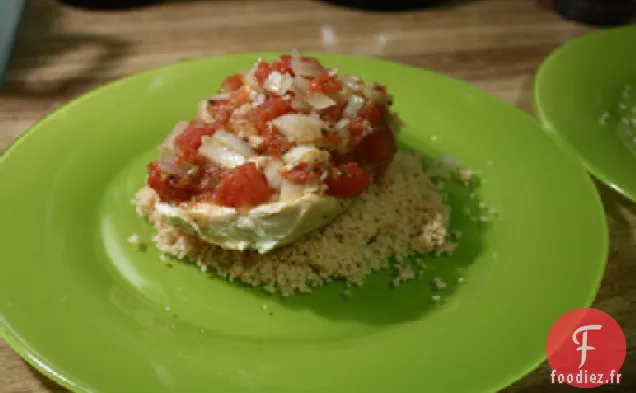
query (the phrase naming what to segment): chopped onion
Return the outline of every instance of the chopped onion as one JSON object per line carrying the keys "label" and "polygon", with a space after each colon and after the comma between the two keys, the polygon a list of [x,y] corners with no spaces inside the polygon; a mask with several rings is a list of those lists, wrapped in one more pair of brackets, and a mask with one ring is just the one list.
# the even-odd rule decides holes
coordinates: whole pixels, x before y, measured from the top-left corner
{"label": "chopped onion", "polygon": [[349,99],[348,103],[343,112],[343,115],[350,117],[355,117],[360,109],[361,109],[365,102],[365,100],[363,97],[356,95],[352,95]]}
{"label": "chopped onion", "polygon": [[187,168],[181,167],[175,163],[175,153],[173,149],[165,146],[161,146],[159,150],[160,150],[161,154],[159,163],[159,167],[162,172],[172,174],[181,175],[185,175],[187,172]]}
{"label": "chopped onion", "polygon": [[263,173],[267,180],[270,187],[277,189],[281,186],[282,177],[281,176],[280,171],[283,165],[283,162],[275,158],[271,158],[264,166]]}
{"label": "chopped onion", "polygon": [[316,148],[312,146],[305,146],[301,145],[293,148],[286,153],[283,158],[286,164],[292,165],[296,165],[301,162],[310,163],[324,163],[329,162],[330,156],[328,151],[321,150]]}
{"label": "chopped onion", "polygon": [[301,94],[305,95],[308,91],[310,86],[310,82],[306,79],[299,76],[296,76],[293,80],[293,87],[295,92]]}
{"label": "chopped onion", "polygon": [[291,57],[291,66],[296,76],[311,77],[315,77],[325,70],[316,59],[304,59],[300,57]]}
{"label": "chopped onion", "polygon": [[283,202],[291,201],[299,199],[304,193],[306,187],[303,185],[293,183],[283,178],[280,185],[280,201]]}
{"label": "chopped onion", "polygon": [[314,92],[308,92],[305,98],[306,102],[312,107],[317,110],[325,109],[336,104],[336,102],[332,99],[326,95],[320,93]]}
{"label": "chopped onion", "polygon": [[254,77],[252,72],[249,72],[243,75],[243,84],[253,89],[255,89],[259,87],[258,82]]}
{"label": "chopped onion", "polygon": [[353,76],[349,74],[344,74],[339,78],[345,87],[349,89],[354,91],[359,92],[362,90],[362,85],[360,79],[357,77]]}
{"label": "chopped onion", "polygon": [[214,119],[211,115],[208,110],[208,106],[209,104],[208,100],[201,100],[199,101],[198,110],[198,115],[200,119],[207,123],[213,123]]}
{"label": "chopped onion", "polygon": [[245,141],[233,134],[225,131],[220,130],[214,133],[213,138],[219,140],[220,143],[232,150],[246,157],[252,156],[256,154],[249,146]]}
{"label": "chopped onion", "polygon": [[280,96],[284,95],[286,92],[292,88],[293,78],[287,73],[283,74],[277,71],[272,71],[263,83],[263,88],[267,91]]}
{"label": "chopped onion", "polygon": [[180,121],[175,124],[175,125],[169,134],[168,134],[163,143],[164,146],[168,146],[172,148],[174,144],[174,141],[177,136],[185,131],[189,124],[189,122],[185,121]]}
{"label": "chopped onion", "polygon": [[313,142],[322,136],[321,130],[323,126],[323,122],[321,120],[309,115],[301,114],[286,114],[272,120],[272,124],[276,127],[286,136],[289,141],[299,143],[311,143]]}
{"label": "chopped onion", "polygon": [[302,96],[296,95],[292,101],[291,106],[294,110],[303,112],[306,111],[310,111],[311,107],[308,103]]}
{"label": "chopped onion", "polygon": [[230,97],[230,93],[228,92],[223,92],[225,93],[220,93],[215,95],[208,98],[206,99],[209,101],[221,101],[228,100]]}
{"label": "chopped onion", "polygon": [[232,168],[245,163],[248,157],[256,155],[246,143],[235,135],[222,131],[218,131],[211,137],[202,136],[202,143],[199,149],[199,153],[212,161],[225,167]]}
{"label": "chopped onion", "polygon": [[261,94],[257,94],[252,103],[253,108],[254,107],[258,107],[263,105],[266,99],[266,98],[265,94],[259,93]]}

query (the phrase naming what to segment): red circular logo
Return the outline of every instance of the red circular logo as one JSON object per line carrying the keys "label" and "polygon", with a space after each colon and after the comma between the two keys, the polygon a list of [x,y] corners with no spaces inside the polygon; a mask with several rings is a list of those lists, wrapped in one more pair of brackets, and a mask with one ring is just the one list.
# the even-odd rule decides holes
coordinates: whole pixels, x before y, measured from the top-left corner
{"label": "red circular logo", "polygon": [[559,318],[549,332],[546,345],[547,359],[552,370],[551,375],[551,382],[555,384],[566,384],[580,388],[590,388],[610,384],[620,384],[622,376],[619,371],[623,365],[626,355],[626,342],[624,334],[619,324],[609,315],[599,310],[588,308],[572,310]]}

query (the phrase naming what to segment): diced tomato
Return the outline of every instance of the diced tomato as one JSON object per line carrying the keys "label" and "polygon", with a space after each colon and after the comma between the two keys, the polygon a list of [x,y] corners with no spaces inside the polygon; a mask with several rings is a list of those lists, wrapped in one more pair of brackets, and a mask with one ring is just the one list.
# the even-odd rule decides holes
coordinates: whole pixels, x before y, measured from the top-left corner
{"label": "diced tomato", "polygon": [[344,199],[352,198],[363,192],[371,183],[371,178],[368,173],[363,170],[356,162],[350,162],[331,169],[325,181],[330,194],[337,198]]}
{"label": "diced tomato", "polygon": [[329,150],[333,150],[338,149],[341,145],[342,141],[340,136],[334,133],[329,133],[317,139],[315,143],[317,147]]}
{"label": "diced tomato", "polygon": [[186,130],[175,138],[175,145],[177,149],[177,154],[176,159],[177,163],[193,163],[196,158],[198,149],[201,144],[201,138],[204,136],[211,136],[216,132],[216,128],[212,124],[207,124],[201,121],[195,120],[189,123],[189,125]]}
{"label": "diced tomato", "polygon": [[383,118],[385,113],[385,109],[378,108],[373,102],[369,101],[358,111],[358,116],[363,119],[368,120],[372,125],[376,125],[380,123]]}
{"label": "diced tomato", "polygon": [[242,87],[243,85],[243,78],[241,74],[234,74],[224,80],[221,86],[221,91],[226,92],[235,91]]}
{"label": "diced tomato", "polygon": [[284,114],[295,112],[291,106],[291,102],[275,97],[270,97],[259,107],[251,110],[248,115],[248,118],[258,130],[263,131],[267,129],[267,122],[272,120]]}
{"label": "diced tomato", "polygon": [[260,148],[260,153],[270,156],[281,157],[285,152],[293,147],[293,143],[292,143],[279,131],[275,128],[270,129],[266,129],[260,136],[265,140]]}
{"label": "diced tomato", "polygon": [[342,119],[344,110],[347,104],[346,102],[331,106],[328,108],[324,109],[321,115],[321,120],[328,122],[335,123]]}
{"label": "diced tomato", "polygon": [[391,130],[385,126],[380,126],[371,133],[358,142],[354,149],[353,153],[356,161],[366,163],[370,165],[376,174],[383,174],[386,170],[392,161],[397,149],[395,137]]}
{"label": "diced tomato", "polygon": [[324,70],[310,82],[309,90],[329,95],[334,94],[342,90],[342,83],[330,75],[328,70]]}
{"label": "diced tomato", "polygon": [[272,67],[269,63],[265,62],[259,62],[256,67],[254,71],[254,76],[260,85],[261,84],[267,79],[267,78],[272,71]]}
{"label": "diced tomato", "polygon": [[227,172],[216,188],[214,196],[215,203],[222,206],[238,208],[250,208],[256,206],[269,200],[273,192],[269,187],[266,179],[263,174],[257,167],[255,163],[250,162],[245,164],[238,166]]}
{"label": "diced tomato", "polygon": [[361,135],[364,131],[367,124],[368,123],[364,120],[360,119],[359,120],[355,120],[350,122],[348,126],[349,132],[355,137]]}
{"label": "diced tomato", "polygon": [[294,76],[293,70],[291,64],[291,56],[289,55],[284,55],[280,56],[277,62],[273,64],[273,69],[281,73],[288,73]]}
{"label": "diced tomato", "polygon": [[374,90],[381,92],[385,94],[387,93],[387,87],[383,85],[376,85],[374,88]]}
{"label": "diced tomato", "polygon": [[295,166],[290,170],[286,171],[282,173],[282,177],[294,183],[299,184],[306,184],[314,181],[319,179],[322,174],[322,169],[313,165],[303,162]]}
{"label": "diced tomato", "polygon": [[155,190],[162,201],[184,201],[190,198],[190,197],[195,190],[193,185],[186,177],[163,173],[160,168],[158,162],[151,162],[148,166],[148,186]]}

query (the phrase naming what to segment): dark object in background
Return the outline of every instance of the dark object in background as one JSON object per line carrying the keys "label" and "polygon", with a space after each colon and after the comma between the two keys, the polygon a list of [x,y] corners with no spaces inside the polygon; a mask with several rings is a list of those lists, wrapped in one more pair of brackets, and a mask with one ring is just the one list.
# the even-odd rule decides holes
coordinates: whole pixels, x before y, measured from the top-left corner
{"label": "dark object in background", "polygon": [[374,11],[399,11],[412,10],[441,5],[442,4],[456,2],[452,0],[322,0],[328,3],[358,9]]}
{"label": "dark object in background", "polygon": [[159,3],[162,0],[57,0],[61,3],[72,6],[83,8],[99,10],[118,10],[127,9]]}
{"label": "dark object in background", "polygon": [[605,27],[622,25],[630,23],[636,15],[636,0],[554,0],[555,9],[563,16],[571,20],[594,26]]}

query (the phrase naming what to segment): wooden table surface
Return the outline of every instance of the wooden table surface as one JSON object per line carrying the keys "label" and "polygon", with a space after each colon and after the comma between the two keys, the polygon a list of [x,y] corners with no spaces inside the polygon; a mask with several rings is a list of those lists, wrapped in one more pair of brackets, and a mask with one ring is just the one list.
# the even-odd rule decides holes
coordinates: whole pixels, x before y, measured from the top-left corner
{"label": "wooden table surface", "polygon": [[[544,57],[558,45],[591,29],[562,19],[550,9],[549,2],[528,0],[467,0],[440,9],[388,14],[366,13],[308,0],[167,1],[161,5],[124,12],[89,12],[62,6],[51,0],[30,0],[28,4],[5,82],[0,91],[0,151],[5,148],[38,119],[82,93],[125,75],[185,59],[227,53],[259,51],[317,50],[369,55],[396,60],[440,72],[476,85],[531,113],[531,84],[534,73]],[[623,369],[623,384],[596,389],[603,392],[636,391],[636,206],[599,183],[611,231],[611,251],[603,283],[594,306],[614,316],[625,330],[628,346],[627,360]],[[4,342],[0,340],[0,392],[59,392],[63,390],[23,362]],[[549,384],[549,368],[545,364],[505,391],[522,393],[575,391],[574,388]]]}

